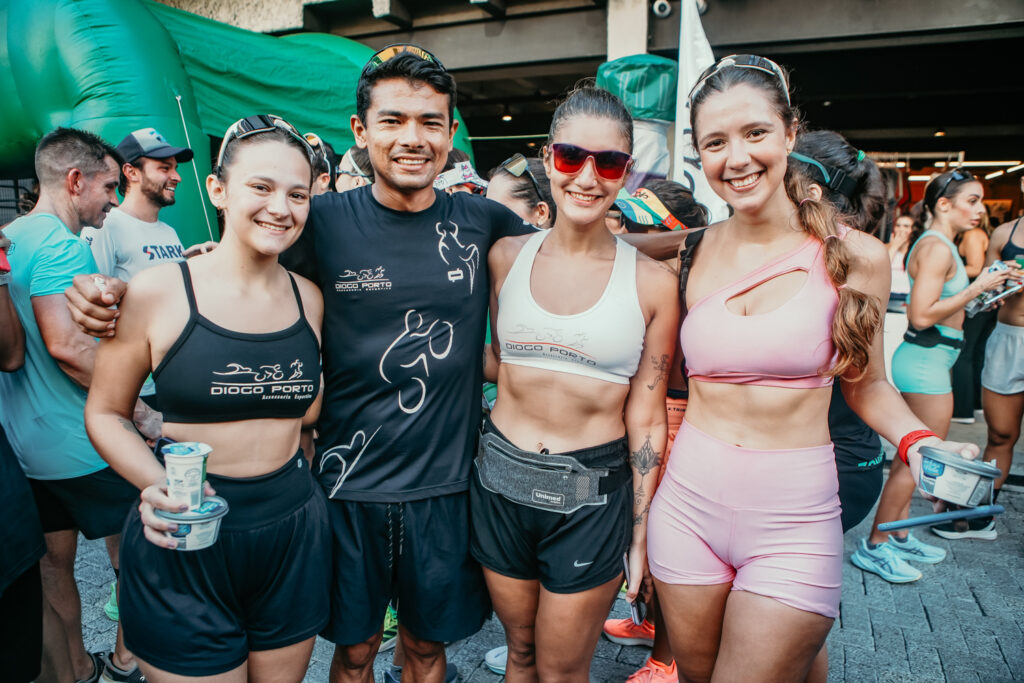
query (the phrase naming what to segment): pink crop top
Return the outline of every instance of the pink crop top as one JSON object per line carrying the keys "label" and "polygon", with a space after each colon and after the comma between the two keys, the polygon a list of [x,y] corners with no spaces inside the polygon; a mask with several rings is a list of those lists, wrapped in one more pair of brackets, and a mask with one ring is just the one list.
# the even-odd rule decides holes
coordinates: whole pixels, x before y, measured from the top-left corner
{"label": "pink crop top", "polygon": [[[690,308],[681,326],[680,338],[688,376],[698,381],[794,388],[815,388],[831,386],[833,380],[818,373],[832,364],[835,354],[831,333],[832,322],[838,303],[838,294],[825,268],[822,243],[810,236],[800,247],[773,260],[737,281],[706,296]],[[780,275],[801,270],[809,273],[805,283],[794,296],[772,311],[747,316],[731,312],[725,304],[728,300]],[[849,228],[841,228],[844,238]]]}

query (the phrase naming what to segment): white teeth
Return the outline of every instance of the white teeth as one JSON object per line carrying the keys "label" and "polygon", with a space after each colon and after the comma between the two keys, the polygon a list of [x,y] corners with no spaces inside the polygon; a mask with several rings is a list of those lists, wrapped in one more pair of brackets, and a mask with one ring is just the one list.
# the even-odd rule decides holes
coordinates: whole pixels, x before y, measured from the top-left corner
{"label": "white teeth", "polygon": [[583,194],[581,193],[569,191],[568,194],[573,198],[581,202],[591,202],[596,201],[597,197],[594,195]]}
{"label": "white teeth", "polygon": [[407,159],[396,159],[396,162],[400,165],[411,167],[418,167],[423,165],[427,162],[421,159],[417,160]]}
{"label": "white teeth", "polygon": [[273,224],[267,223],[260,221],[256,221],[256,224],[262,228],[277,232],[284,232],[289,228],[286,226],[280,226]]}
{"label": "white teeth", "polygon": [[727,180],[734,188],[741,188],[746,187],[752,184],[760,177],[760,173],[754,173],[742,178]]}

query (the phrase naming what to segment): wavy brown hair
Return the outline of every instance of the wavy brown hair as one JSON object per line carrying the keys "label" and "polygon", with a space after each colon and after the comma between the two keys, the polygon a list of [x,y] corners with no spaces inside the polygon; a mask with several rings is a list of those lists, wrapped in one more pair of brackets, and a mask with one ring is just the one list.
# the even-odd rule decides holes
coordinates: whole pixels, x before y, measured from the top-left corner
{"label": "wavy brown hair", "polygon": [[[836,208],[826,200],[811,199],[810,188],[813,181],[790,164],[787,170],[784,183],[788,197],[797,207],[797,215],[802,229],[822,242],[826,270],[838,293],[839,303],[832,321],[831,334],[837,353],[836,361],[831,367],[818,370],[822,376],[842,376],[852,369],[855,373],[848,379],[855,381],[861,380],[868,364],[872,340],[880,328],[882,319],[882,304],[874,297],[846,286],[853,257],[840,235]],[[737,85],[743,84],[762,90],[789,130],[800,129],[799,113],[787,100],[786,85],[780,79],[761,70],[734,66],[727,66],[714,73],[694,95],[690,103],[692,128],[696,139],[697,111],[706,99]]]}

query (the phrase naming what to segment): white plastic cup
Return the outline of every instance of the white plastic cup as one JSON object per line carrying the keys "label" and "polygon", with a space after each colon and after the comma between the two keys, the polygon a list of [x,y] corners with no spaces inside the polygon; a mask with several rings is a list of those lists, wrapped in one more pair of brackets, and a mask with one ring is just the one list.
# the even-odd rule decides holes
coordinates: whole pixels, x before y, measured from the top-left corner
{"label": "white plastic cup", "polygon": [[196,510],[203,504],[203,493],[206,476],[206,460],[212,449],[206,444],[198,442],[178,442],[163,446],[163,451],[169,499],[188,505],[188,510]]}

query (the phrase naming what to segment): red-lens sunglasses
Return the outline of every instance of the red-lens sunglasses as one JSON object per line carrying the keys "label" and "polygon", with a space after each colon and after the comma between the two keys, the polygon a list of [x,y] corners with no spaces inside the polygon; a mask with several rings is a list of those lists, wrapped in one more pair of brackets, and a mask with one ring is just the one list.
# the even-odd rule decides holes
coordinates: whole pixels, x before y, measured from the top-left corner
{"label": "red-lens sunglasses", "polygon": [[615,181],[622,178],[632,163],[632,158],[630,154],[615,150],[593,151],[567,143],[554,143],[549,145],[555,170],[568,175],[579,174],[588,159],[593,159],[596,173],[603,179]]}

